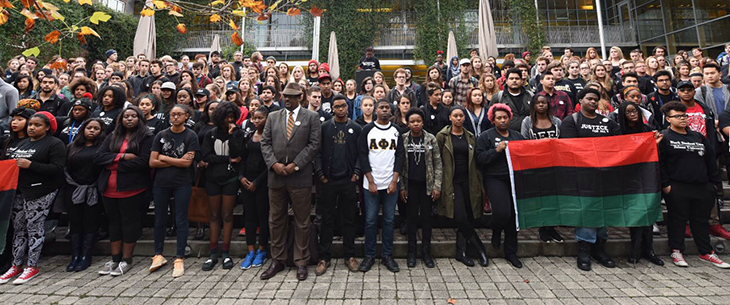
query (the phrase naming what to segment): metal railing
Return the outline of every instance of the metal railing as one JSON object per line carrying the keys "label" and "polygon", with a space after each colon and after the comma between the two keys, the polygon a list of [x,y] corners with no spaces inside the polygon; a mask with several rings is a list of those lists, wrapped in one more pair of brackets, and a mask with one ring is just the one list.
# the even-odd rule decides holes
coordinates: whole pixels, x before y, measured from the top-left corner
{"label": "metal railing", "polygon": [[[305,31],[302,29],[277,29],[273,26],[272,30],[265,28],[258,28],[247,31],[243,38],[248,43],[252,43],[258,49],[267,48],[310,47],[304,35]],[[181,42],[179,48],[182,49],[203,49],[208,48],[212,45],[213,38],[216,34],[220,36],[221,47],[231,46],[232,42],[231,35],[234,33],[230,30],[203,30],[201,31],[191,31],[185,36],[186,40]]]}

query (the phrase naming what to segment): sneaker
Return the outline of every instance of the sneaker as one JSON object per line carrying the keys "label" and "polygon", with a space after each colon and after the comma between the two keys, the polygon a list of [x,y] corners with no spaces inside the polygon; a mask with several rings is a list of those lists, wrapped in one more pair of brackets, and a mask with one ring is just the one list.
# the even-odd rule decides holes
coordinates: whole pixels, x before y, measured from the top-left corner
{"label": "sneaker", "polygon": [[218,261],[217,257],[215,257],[211,256],[210,258],[206,260],[202,266],[202,270],[205,271],[211,271],[218,262]]}
{"label": "sneaker", "polygon": [[722,225],[718,224],[714,225],[710,225],[709,230],[710,235],[716,236],[725,239],[730,240],[730,232],[727,231]]}
{"label": "sneaker", "polygon": [[117,268],[116,268],[109,274],[112,276],[119,276],[128,273],[131,268],[131,265],[124,261],[120,261],[122,262],[119,262]]}
{"label": "sneaker", "polygon": [[246,234],[246,229],[245,227],[243,228],[239,231],[238,235],[243,236],[247,235]]}
{"label": "sneaker", "polygon": [[252,267],[259,267],[263,265],[266,261],[267,255],[267,251],[263,250],[258,250],[252,263]]}
{"label": "sneaker", "polygon": [[556,227],[551,227],[548,229],[548,233],[554,242],[562,243],[564,240],[563,238],[557,230]]}
{"label": "sneaker", "polygon": [[547,229],[547,227],[540,227],[538,231],[540,240],[543,242],[549,243],[552,242],[552,237],[548,234]]}
{"label": "sneaker", "polygon": [[174,262],[174,267],[172,275],[173,279],[174,278],[180,277],[184,275],[184,266],[183,259],[181,258],[177,258]]}
{"label": "sneaker", "polygon": [[704,260],[713,264],[717,267],[724,269],[730,269],[730,264],[727,263],[723,261],[713,252],[709,254],[703,255],[699,255],[700,259]]}
{"label": "sneaker", "polygon": [[655,223],[654,222],[652,229],[652,231],[653,235],[658,236],[661,234],[660,231],[660,230],[657,224]]}
{"label": "sneaker", "polygon": [[151,272],[153,272],[157,270],[163,266],[167,263],[167,260],[161,255],[155,255],[152,259],[152,263],[148,270]]}
{"label": "sneaker", "polygon": [[240,266],[241,269],[246,270],[250,269],[253,263],[253,261],[256,255],[255,251],[249,251],[246,256],[242,262]]}
{"label": "sneaker", "polygon": [[4,284],[10,281],[10,279],[19,275],[23,272],[23,269],[19,266],[12,266],[11,268],[6,271],[6,273],[1,276],[0,277],[0,284]]}
{"label": "sneaker", "polygon": [[688,265],[683,256],[680,250],[673,250],[671,256],[673,262],[676,266],[683,267],[688,267]]}
{"label": "sneaker", "polygon": [[26,267],[18,278],[13,281],[13,284],[18,285],[23,284],[27,282],[39,274],[39,269],[36,267]]}
{"label": "sneaker", "polygon": [[118,267],[119,263],[118,263],[111,261],[107,261],[109,262],[105,263],[101,270],[98,271],[98,274],[101,275],[107,275],[111,274],[112,271]]}

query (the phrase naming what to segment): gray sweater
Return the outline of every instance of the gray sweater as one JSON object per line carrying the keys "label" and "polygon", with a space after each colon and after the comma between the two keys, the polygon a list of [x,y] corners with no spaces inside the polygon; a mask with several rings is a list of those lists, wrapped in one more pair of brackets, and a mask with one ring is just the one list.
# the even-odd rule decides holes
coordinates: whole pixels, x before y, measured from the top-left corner
{"label": "gray sweater", "polygon": [[5,82],[0,78],[0,124],[9,124],[11,120],[10,116],[10,112],[16,108],[19,100],[19,94],[16,88],[9,84]]}

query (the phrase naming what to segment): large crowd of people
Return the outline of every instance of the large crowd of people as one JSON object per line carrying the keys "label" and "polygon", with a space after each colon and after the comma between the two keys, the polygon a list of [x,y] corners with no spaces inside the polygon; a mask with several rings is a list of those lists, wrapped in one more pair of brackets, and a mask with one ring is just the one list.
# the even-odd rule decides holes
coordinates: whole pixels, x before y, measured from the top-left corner
{"label": "large crowd of people", "polygon": [[[380,262],[393,273],[400,269],[393,257],[393,237],[398,228],[408,239],[407,268],[416,267],[419,255],[426,268],[436,266],[431,254],[432,228],[436,219],[457,230],[455,260],[472,267],[476,261],[466,253],[468,245],[477,250],[476,262],[483,267],[490,263],[486,248],[476,231],[484,215],[491,212],[492,246],[503,249],[505,259],[517,269],[523,266],[517,255],[518,238],[506,151],[509,141],[610,136],[654,131],[659,150],[661,190],[668,209],[667,228],[672,263],[687,268],[683,253],[685,236],[693,236],[701,259],[721,268],[730,268],[713,252],[709,236],[730,237],[718,218],[718,195],[723,194],[719,164],[730,166],[729,43],[722,56],[712,60],[697,48],[670,56],[665,48],[657,47],[648,56],[636,48],[626,59],[619,47],[612,47],[606,60],[590,47],[582,58],[567,47],[557,59],[548,46],[535,58],[528,52],[505,55],[501,64],[493,57],[482,58],[475,49],[468,57],[445,60],[440,50],[421,84],[416,83],[410,67],[397,68],[392,74],[394,83],[389,84],[371,47],[367,49],[358,68],[375,73],[360,82],[332,78],[328,64],[310,60],[306,66],[291,67],[259,52],[247,56],[237,51],[228,62],[217,52],[176,59],[168,55],[152,60],[141,54],[121,59],[115,50],[106,51],[106,60],[55,57],[43,66],[37,58],[19,55],[9,60],[0,83],[1,159],[14,159],[19,169],[18,187],[13,201],[6,257],[8,265],[0,283],[23,284],[39,274],[39,257],[44,243],[46,218],[67,213],[72,257],[66,271],[84,271],[92,265],[93,247],[102,232],[109,237],[111,258],[97,274],[117,276],[130,272],[136,243],[141,236],[143,215],[154,205],[154,254],[148,270],[152,273],[168,263],[163,254],[165,237],[177,237],[172,276],[183,276],[186,247],[191,225],[188,213],[195,189],[205,189],[204,204],[209,214],[210,255],[201,269],[233,268],[239,256],[241,269],[257,268],[272,260],[260,278],[269,279],[293,264],[299,281],[308,278],[308,264],[316,264],[315,275],[323,275],[331,265],[333,236],[342,234],[344,263],[351,272],[368,272],[376,262],[380,221]],[[608,234],[606,228],[576,227],[578,247],[577,267],[589,272],[593,260],[610,269],[617,265],[605,250]],[[631,228],[631,264],[644,259],[661,266],[665,262],[652,249],[657,226]],[[247,253],[230,253],[235,205],[243,203]],[[564,242],[556,227],[541,227],[538,234],[543,242]],[[355,236],[364,231],[364,255],[359,263],[355,251]],[[205,227],[192,222],[200,236]],[[312,223],[311,209],[316,208],[316,225]],[[417,245],[418,227],[421,231],[420,252]]]}

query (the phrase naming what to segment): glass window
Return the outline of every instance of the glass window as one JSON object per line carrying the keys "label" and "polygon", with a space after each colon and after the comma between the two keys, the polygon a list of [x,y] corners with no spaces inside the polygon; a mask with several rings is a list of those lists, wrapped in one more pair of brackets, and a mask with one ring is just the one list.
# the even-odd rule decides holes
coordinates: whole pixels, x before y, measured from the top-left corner
{"label": "glass window", "polygon": [[705,47],[724,43],[728,42],[728,37],[727,32],[719,29],[726,29],[730,28],[730,17],[728,17],[706,24],[702,25],[698,27],[699,31],[700,43],[702,47]]}
{"label": "glass window", "polygon": [[695,25],[694,12],[692,5],[692,0],[663,0],[663,7],[664,15],[666,18],[666,28],[667,32],[678,30]]}
{"label": "glass window", "polygon": [[692,27],[687,29],[673,34],[667,35],[668,45],[672,46],[677,49],[682,49],[689,50],[694,47],[698,46],[696,27]]}
{"label": "glass window", "polygon": [[656,0],[649,4],[636,9],[637,23],[636,29],[637,28],[640,40],[645,40],[664,34],[664,26],[661,9],[660,2]]}
{"label": "glass window", "polygon": [[729,14],[730,6],[730,0],[694,0],[695,8],[697,16],[697,23],[702,23],[702,22],[726,16]]}

